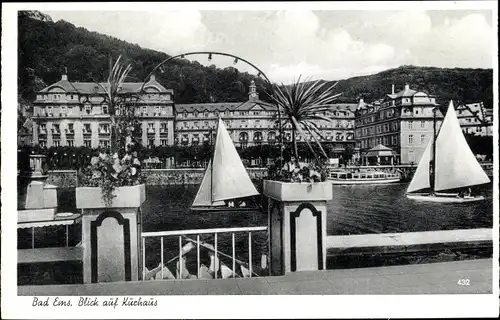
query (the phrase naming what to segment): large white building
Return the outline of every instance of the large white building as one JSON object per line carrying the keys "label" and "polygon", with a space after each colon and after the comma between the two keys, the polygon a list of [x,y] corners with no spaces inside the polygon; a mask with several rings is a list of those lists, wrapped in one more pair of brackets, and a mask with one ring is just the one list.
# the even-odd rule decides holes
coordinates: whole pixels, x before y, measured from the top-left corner
{"label": "large white building", "polygon": [[[43,147],[62,146],[84,146],[92,148],[107,147],[110,142],[110,118],[103,88],[104,84],[99,84],[91,82],[79,82],[69,81],[67,75],[63,75],[61,80],[45,88],[38,93],[33,105],[33,142]],[[172,145],[174,141],[174,95],[173,90],[164,88],[153,76],[144,86],[144,93],[138,95],[143,83],[124,83],[120,93],[126,103],[134,106],[134,111],[141,123],[141,131],[137,133],[143,145]]]}

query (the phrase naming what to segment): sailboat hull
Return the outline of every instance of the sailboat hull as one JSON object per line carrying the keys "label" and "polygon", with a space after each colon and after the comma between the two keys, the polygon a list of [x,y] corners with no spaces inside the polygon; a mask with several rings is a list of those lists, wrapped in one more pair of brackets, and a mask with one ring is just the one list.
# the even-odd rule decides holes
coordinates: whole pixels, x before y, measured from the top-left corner
{"label": "sailboat hull", "polygon": [[242,208],[228,207],[194,207],[190,208],[191,212],[239,212],[253,212],[262,211],[262,208],[254,207],[255,208],[249,207]]}
{"label": "sailboat hull", "polygon": [[484,196],[466,197],[460,197],[456,194],[438,194],[434,195],[428,194],[406,194],[407,198],[417,201],[427,202],[442,203],[467,203],[481,201],[485,200]]}

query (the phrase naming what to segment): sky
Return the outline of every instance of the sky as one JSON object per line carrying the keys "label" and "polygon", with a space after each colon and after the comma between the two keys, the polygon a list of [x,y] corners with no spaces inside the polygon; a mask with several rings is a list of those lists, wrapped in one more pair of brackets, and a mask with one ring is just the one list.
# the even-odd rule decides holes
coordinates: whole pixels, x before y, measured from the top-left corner
{"label": "sky", "polygon": [[[371,74],[404,65],[475,68],[492,68],[495,33],[491,10],[436,10],[426,11],[417,9],[392,11],[354,10],[341,11],[327,10],[314,11],[301,9],[290,11],[199,11],[192,10],[164,11],[43,11],[55,21],[62,19],[89,30],[107,34],[143,47],[165,52],[171,55],[195,51],[215,51],[231,53],[248,60],[259,67],[274,82],[290,83],[300,75],[315,79],[338,80],[355,76]],[[210,63],[206,56],[189,56],[190,60],[196,60],[205,65],[214,64],[220,67],[233,66],[232,59],[215,57]],[[238,62],[236,67],[241,71],[258,73]]]}

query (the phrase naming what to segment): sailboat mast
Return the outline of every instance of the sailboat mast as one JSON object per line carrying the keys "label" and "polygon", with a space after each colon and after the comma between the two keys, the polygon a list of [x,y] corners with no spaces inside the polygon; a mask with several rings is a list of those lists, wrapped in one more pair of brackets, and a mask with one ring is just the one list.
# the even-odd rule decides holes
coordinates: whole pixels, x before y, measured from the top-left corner
{"label": "sailboat mast", "polygon": [[434,193],[435,189],[435,179],[436,173],[435,175],[436,163],[436,115],[437,107],[434,107],[433,112],[433,132],[432,153],[432,157],[430,163],[431,168],[430,173],[430,183],[431,193]]}
{"label": "sailboat mast", "polygon": [[212,146],[213,150],[212,151],[212,164],[210,168],[211,172],[210,179],[210,196],[211,202],[213,205],[213,172],[214,162],[215,144],[213,140],[213,132],[211,128],[210,130],[210,139]]}

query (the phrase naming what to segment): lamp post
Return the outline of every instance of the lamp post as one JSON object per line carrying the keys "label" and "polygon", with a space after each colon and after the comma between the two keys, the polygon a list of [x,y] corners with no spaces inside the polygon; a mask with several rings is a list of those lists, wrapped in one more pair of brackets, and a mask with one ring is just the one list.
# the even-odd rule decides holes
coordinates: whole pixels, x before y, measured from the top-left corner
{"label": "lamp post", "polygon": [[[258,77],[262,75],[267,82],[271,87],[271,89],[274,93],[274,88],[272,83],[264,72],[255,65],[247,60],[232,54],[222,52],[208,51],[201,51],[197,52],[191,52],[179,54],[168,58],[164,60],[154,67],[152,71],[148,74],[140,89],[139,94],[145,93],[143,92],[146,82],[155,71],[168,62],[179,57],[182,58],[189,55],[193,55],[208,54],[208,60],[211,61],[213,55],[224,56],[234,58],[233,64],[235,64],[240,60],[249,65],[253,68],[258,71]],[[281,117],[281,108],[277,103],[276,105],[278,116],[279,127],[280,137],[279,141],[280,147],[280,171],[283,166],[283,131]]]}

